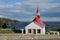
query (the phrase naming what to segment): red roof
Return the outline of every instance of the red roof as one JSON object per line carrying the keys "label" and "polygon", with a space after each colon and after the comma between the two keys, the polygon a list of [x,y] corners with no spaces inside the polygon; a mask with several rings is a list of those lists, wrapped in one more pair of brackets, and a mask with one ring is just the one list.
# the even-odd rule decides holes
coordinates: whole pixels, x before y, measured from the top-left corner
{"label": "red roof", "polygon": [[[45,25],[40,19],[40,15],[37,15],[33,21],[42,27],[45,27]],[[38,7],[37,9],[37,13],[39,13]]]}
{"label": "red roof", "polygon": [[45,27],[45,24],[41,21],[39,17],[38,16],[34,18],[36,19],[32,20],[42,27]]}

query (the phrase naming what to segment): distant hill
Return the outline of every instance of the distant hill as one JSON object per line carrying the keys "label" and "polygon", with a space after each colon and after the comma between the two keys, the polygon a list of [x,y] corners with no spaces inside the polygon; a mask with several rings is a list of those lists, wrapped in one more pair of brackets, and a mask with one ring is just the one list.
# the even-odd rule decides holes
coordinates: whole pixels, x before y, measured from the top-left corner
{"label": "distant hill", "polygon": [[[21,21],[15,20],[4,18],[0,18],[0,27],[1,29],[3,25],[5,25],[9,28],[10,24],[10,23],[15,22],[13,23],[19,22]],[[4,23],[5,23],[6,24],[4,24]]]}

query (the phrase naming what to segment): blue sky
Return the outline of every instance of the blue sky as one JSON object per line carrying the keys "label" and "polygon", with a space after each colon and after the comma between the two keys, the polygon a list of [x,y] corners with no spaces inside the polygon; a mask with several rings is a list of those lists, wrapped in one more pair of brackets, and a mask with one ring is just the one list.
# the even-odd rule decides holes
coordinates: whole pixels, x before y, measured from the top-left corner
{"label": "blue sky", "polygon": [[36,8],[39,7],[40,11],[41,20],[44,21],[60,21],[60,0],[0,0],[0,17],[9,18],[10,19],[14,19],[22,21],[31,21],[35,18],[36,14]]}

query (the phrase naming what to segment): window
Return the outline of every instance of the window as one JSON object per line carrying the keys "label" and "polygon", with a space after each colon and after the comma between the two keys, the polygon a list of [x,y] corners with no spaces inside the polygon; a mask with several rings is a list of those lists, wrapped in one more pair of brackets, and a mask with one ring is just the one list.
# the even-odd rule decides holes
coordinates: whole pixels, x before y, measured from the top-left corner
{"label": "window", "polygon": [[36,30],[38,31],[36,32],[41,33],[41,30],[39,29]]}
{"label": "window", "polygon": [[28,29],[28,33],[31,33],[31,29]]}

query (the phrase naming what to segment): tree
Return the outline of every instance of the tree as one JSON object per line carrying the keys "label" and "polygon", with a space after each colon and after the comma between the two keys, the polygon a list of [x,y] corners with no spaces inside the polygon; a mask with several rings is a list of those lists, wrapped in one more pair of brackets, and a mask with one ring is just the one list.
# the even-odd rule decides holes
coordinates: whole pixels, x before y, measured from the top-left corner
{"label": "tree", "polygon": [[7,28],[7,26],[5,22],[2,26],[2,28]]}

